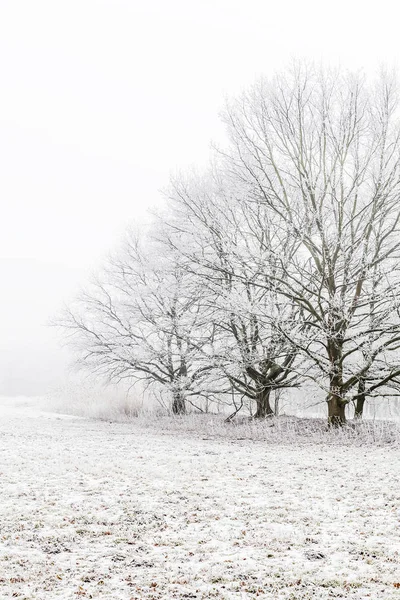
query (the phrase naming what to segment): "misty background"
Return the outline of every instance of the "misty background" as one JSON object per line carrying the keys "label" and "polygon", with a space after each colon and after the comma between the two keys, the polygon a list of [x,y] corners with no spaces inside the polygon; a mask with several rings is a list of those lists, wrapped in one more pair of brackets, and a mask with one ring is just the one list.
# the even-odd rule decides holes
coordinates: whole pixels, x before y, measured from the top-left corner
{"label": "misty background", "polygon": [[262,73],[270,74],[295,56],[374,72],[382,61],[398,67],[400,52],[398,42],[398,18],[394,2],[380,2],[378,14],[373,3],[340,1],[328,6],[315,1],[276,3],[259,0],[237,1],[219,0],[196,2],[180,0],[140,2],[134,0],[0,1],[0,201],[2,206],[0,225],[0,395],[40,395],[66,378],[71,357],[61,346],[58,332],[47,325],[51,317],[72,297],[120,239],[128,224],[142,221],[147,209],[161,202],[160,190],[167,184],[170,171],[207,163],[210,140],[223,140],[223,128],[217,117],[226,97],[237,93]]}

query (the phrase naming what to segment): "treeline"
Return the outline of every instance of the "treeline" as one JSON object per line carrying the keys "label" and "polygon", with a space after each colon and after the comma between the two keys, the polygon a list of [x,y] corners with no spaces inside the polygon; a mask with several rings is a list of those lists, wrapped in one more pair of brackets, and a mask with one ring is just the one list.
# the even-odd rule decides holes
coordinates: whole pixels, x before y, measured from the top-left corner
{"label": "treeline", "polygon": [[382,73],[370,84],[361,76],[341,71],[323,70],[301,63],[269,80],[263,79],[226,106],[223,117],[229,139],[224,147],[214,151],[210,168],[201,173],[192,172],[172,178],[166,195],[165,210],[154,218],[152,226],[128,234],[120,249],[58,321],[67,331],[83,365],[113,380],[145,381],[169,396],[173,413],[184,414],[189,402],[196,407],[201,397],[231,399],[237,410],[251,399],[256,406],[255,417],[272,415],[271,392],[317,384],[326,396],[329,421],[334,424],[344,423],[348,406],[360,418],[367,398],[397,396],[400,388],[400,293],[400,130],[398,116],[398,92],[394,77]]}

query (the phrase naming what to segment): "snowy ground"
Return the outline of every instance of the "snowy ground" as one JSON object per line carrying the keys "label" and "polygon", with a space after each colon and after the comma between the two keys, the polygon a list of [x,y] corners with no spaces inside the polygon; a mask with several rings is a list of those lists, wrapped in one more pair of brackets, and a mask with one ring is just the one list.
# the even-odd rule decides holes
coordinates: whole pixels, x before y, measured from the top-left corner
{"label": "snowy ground", "polygon": [[44,413],[22,401],[0,405],[0,598],[51,600],[58,598],[98,598],[118,600],[142,599],[205,598],[233,599],[260,598],[294,600],[340,598],[377,600],[399,598],[400,568],[400,450],[393,447],[357,447],[303,443],[293,447],[281,444],[190,436],[186,431],[157,430],[157,425],[147,428],[134,423],[110,423]]}

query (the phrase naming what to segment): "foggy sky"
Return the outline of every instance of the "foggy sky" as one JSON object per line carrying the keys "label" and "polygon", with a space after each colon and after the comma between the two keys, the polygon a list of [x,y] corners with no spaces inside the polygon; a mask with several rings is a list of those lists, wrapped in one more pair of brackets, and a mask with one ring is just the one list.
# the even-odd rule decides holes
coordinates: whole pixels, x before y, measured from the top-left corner
{"label": "foggy sky", "polygon": [[167,184],[170,171],[207,162],[210,140],[223,140],[223,130],[217,117],[225,96],[240,92],[262,73],[271,74],[294,57],[304,57],[371,71],[381,62],[398,65],[400,52],[396,3],[289,1],[281,4],[264,0],[147,0],[0,0],[0,279],[0,395],[41,394],[63,379],[70,355],[59,347],[55,330],[49,328],[46,323],[69,299],[119,239],[128,223],[142,219],[146,208],[160,201],[159,190]]}

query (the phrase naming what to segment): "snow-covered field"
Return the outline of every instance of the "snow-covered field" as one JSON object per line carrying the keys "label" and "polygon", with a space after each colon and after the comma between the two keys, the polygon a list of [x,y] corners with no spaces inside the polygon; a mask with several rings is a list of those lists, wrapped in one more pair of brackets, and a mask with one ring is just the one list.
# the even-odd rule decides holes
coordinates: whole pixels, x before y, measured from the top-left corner
{"label": "snow-covered field", "polygon": [[0,405],[0,597],[43,600],[85,598],[124,600],[136,599],[211,598],[227,599],[260,598],[293,600],[342,598],[379,600],[399,597],[400,576],[400,450],[393,445],[325,445],[305,440],[293,445],[224,438],[209,434],[190,434],[187,430],[137,422],[111,423],[41,412],[33,405],[20,401]]}

